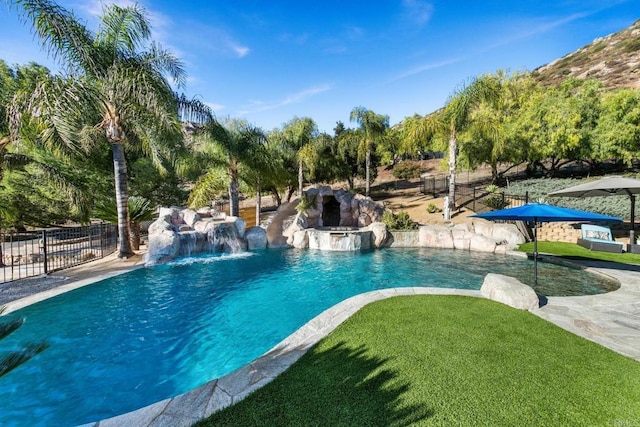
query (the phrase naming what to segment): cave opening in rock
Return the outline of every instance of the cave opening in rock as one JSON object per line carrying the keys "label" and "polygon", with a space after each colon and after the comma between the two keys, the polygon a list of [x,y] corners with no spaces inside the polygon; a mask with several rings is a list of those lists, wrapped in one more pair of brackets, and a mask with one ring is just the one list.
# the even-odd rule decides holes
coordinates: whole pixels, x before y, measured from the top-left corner
{"label": "cave opening in rock", "polygon": [[340,204],[333,195],[328,196],[323,196],[322,225],[326,227],[332,227],[340,225]]}

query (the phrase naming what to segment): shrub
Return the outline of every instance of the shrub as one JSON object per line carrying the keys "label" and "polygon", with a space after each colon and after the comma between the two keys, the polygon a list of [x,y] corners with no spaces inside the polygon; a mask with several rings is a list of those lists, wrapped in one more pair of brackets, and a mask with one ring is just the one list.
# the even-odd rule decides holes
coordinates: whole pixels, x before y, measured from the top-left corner
{"label": "shrub", "polygon": [[382,221],[389,229],[394,230],[413,230],[418,228],[418,224],[413,221],[410,217],[408,213],[404,211],[400,211],[398,214],[394,214],[391,210],[386,210],[383,216]]}
{"label": "shrub", "polygon": [[404,179],[406,180],[415,178],[419,178],[421,170],[419,165],[411,163],[404,162],[395,166],[393,170],[393,176],[397,179]]}
{"label": "shrub", "polygon": [[625,196],[593,197],[583,197],[579,198],[565,197],[550,197],[546,195],[551,192],[572,186],[585,183],[591,180],[599,179],[601,177],[595,177],[590,179],[549,178],[524,180],[512,183],[508,189],[509,194],[520,195],[524,196],[527,192],[531,201],[537,201],[574,209],[584,210],[617,217],[628,218],[630,211],[630,204],[629,197]]}
{"label": "shrub", "polygon": [[303,213],[315,207],[316,205],[316,196],[310,196],[306,194],[303,193],[303,195],[300,200],[297,206],[296,207],[297,212],[302,213]]}
{"label": "shrub", "polygon": [[430,203],[427,207],[427,212],[430,213],[442,212],[442,209],[438,208],[434,203]]}
{"label": "shrub", "polygon": [[510,203],[510,201],[506,200],[503,193],[496,193],[500,188],[496,185],[493,184],[486,187],[486,191],[492,193],[483,201],[487,206],[497,210],[506,208]]}

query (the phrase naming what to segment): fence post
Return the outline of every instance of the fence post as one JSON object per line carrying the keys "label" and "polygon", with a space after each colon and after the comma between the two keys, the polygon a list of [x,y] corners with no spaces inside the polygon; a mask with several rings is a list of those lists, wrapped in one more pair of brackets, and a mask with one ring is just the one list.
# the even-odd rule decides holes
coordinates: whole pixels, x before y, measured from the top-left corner
{"label": "fence post", "polygon": [[504,190],[501,194],[501,205],[504,210],[505,204],[505,193]]}
{"label": "fence post", "polygon": [[473,190],[473,205],[472,203],[473,209],[472,209],[475,213],[476,211],[476,188],[474,185]]}
{"label": "fence post", "polygon": [[105,244],[104,239],[104,223],[101,222],[100,225],[100,252],[101,258],[104,258],[104,248]]}
{"label": "fence post", "polygon": [[43,230],[41,239],[42,241],[41,247],[43,252],[44,272],[44,274],[48,274],[48,262],[47,245],[47,241],[46,230]]}
{"label": "fence post", "polygon": [[529,194],[527,190],[525,193],[525,202],[526,204],[529,203]]}

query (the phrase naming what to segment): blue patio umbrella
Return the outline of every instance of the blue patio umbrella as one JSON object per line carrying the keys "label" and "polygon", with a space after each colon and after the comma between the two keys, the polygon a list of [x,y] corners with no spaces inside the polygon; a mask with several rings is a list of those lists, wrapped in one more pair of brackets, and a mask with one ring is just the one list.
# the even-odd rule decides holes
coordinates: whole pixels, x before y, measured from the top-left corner
{"label": "blue patio umbrella", "polygon": [[613,217],[585,211],[578,210],[538,203],[528,203],[518,207],[499,210],[473,215],[472,216],[494,221],[501,220],[512,220],[529,222],[533,222],[534,234],[534,283],[537,284],[537,224],[543,222],[621,222],[622,218]]}

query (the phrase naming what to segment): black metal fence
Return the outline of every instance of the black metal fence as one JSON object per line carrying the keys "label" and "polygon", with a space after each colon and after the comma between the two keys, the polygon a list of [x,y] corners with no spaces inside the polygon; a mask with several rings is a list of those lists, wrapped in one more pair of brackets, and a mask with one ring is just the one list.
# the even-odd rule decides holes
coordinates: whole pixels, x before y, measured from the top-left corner
{"label": "black metal fence", "polygon": [[2,283],[48,273],[88,262],[95,259],[102,258],[114,252],[117,246],[117,225],[102,223],[85,226],[43,229],[25,232],[8,233],[0,230],[0,277]]}
{"label": "black metal fence", "polygon": [[[455,205],[458,207],[467,207],[476,213],[480,213],[497,209],[520,206],[528,202],[528,192],[524,195],[515,195],[506,193],[503,191],[488,191],[486,185],[480,187],[474,183],[467,183],[465,184],[456,184],[455,192],[456,196]],[[449,175],[441,175],[437,176],[421,177],[420,190],[423,194],[427,194],[436,197],[447,194],[449,190]]]}

